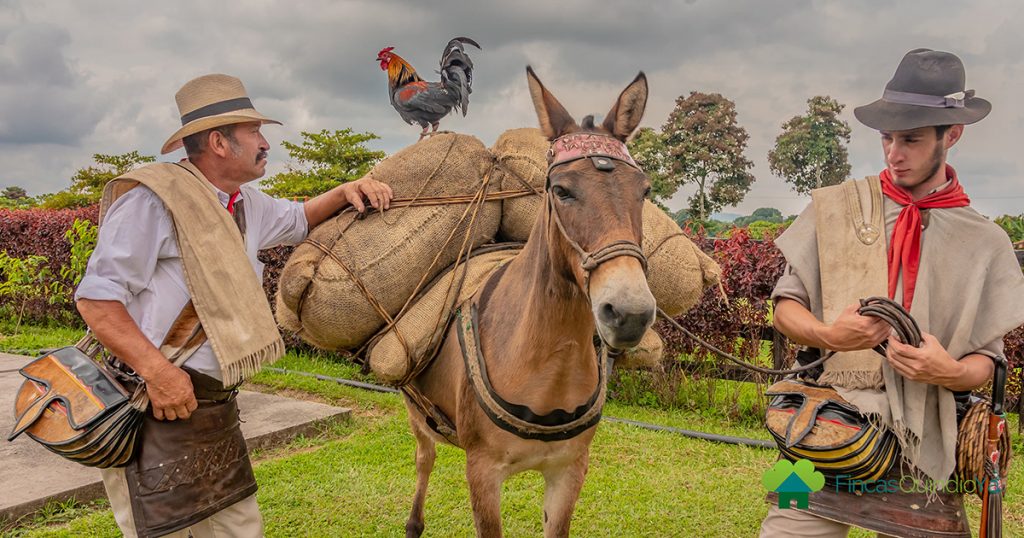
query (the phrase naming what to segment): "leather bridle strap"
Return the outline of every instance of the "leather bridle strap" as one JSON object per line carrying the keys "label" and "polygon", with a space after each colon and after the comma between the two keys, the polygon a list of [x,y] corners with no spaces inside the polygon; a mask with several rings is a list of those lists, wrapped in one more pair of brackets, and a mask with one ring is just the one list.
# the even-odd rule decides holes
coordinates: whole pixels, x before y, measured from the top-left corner
{"label": "leather bridle strap", "polygon": [[[549,165],[548,178],[549,184],[551,171],[558,166],[589,157],[599,170],[610,171],[615,167],[602,167],[602,164],[609,164],[614,161],[639,169],[623,143],[612,137],[594,133],[571,133],[554,140],[548,154]],[[638,259],[646,275],[648,268],[647,259],[640,245],[630,240],[618,240],[602,246],[592,252],[587,251],[567,233],[551,193],[546,192],[546,202],[549,219],[553,220],[558,230],[569,245],[580,257],[581,267],[584,273],[584,293],[589,298],[589,274],[603,263],[621,256],[628,256]]]}
{"label": "leather bridle strap", "polygon": [[603,246],[592,252],[588,252],[569,236],[563,224],[550,194],[547,197],[549,213],[557,228],[570,247],[579,254],[581,266],[585,273],[589,273],[605,262],[620,256],[629,256],[638,259],[646,275],[648,267],[647,260],[640,245],[628,240],[617,240]]}

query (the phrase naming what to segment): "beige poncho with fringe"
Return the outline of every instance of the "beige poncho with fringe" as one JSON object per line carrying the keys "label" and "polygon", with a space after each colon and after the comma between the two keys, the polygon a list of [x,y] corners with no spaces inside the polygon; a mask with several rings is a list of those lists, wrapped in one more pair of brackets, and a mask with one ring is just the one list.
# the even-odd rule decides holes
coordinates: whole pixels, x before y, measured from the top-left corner
{"label": "beige poncho with fringe", "polygon": [[134,170],[109,182],[104,190],[100,211],[100,220],[116,199],[141,183],[156,193],[172,215],[188,290],[203,328],[221,368],[224,385],[229,386],[254,375],[262,365],[283,356],[284,346],[261,284],[245,252],[241,235],[230,215],[219,202],[212,185],[193,164],[186,162],[181,164],[157,163]]}
{"label": "beige poncho with fringe", "polygon": [[[920,266],[911,313],[923,330],[935,336],[955,359],[979,351],[1001,353],[1003,335],[1024,323],[1024,279],[1008,237],[1003,230],[969,207],[927,210],[927,226],[922,235]],[[957,433],[955,405],[952,392],[942,387],[911,381],[896,373],[881,356],[869,369],[861,365],[838,373],[834,367],[828,374],[839,393],[872,419],[880,422],[896,433],[906,460],[930,478],[945,481],[954,470]],[[816,237],[816,216],[813,202],[776,242],[789,264],[787,272],[773,293],[774,297],[805,298],[812,312],[822,320],[821,274]],[[886,197],[883,202],[884,210],[886,248],[901,206]],[[901,283],[895,297],[903,297]]]}

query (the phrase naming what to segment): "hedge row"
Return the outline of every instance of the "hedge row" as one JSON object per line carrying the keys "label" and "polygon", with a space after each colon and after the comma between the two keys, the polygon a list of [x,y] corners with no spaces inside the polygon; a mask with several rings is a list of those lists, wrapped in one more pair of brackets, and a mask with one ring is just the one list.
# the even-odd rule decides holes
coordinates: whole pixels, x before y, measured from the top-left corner
{"label": "hedge row", "polygon": [[[0,209],[0,251],[6,251],[9,256],[21,258],[31,255],[40,255],[47,257],[50,276],[45,285],[61,279],[60,268],[69,262],[71,246],[64,236],[78,218],[95,223],[98,219],[98,204],[86,208],[55,210],[33,209],[16,210]],[[81,323],[72,303],[68,301],[62,301],[52,304],[45,298],[31,298],[25,305],[24,319],[36,322],[58,321],[68,323]],[[0,305],[20,309],[21,301],[0,297]],[[63,282],[69,286],[72,282]]]}
{"label": "hedge row", "polygon": [[[686,230],[693,240],[719,263],[723,270],[722,286],[729,300],[724,300],[719,289],[708,289],[701,302],[677,321],[715,345],[749,359],[756,357],[760,348],[760,339],[771,325],[769,299],[772,288],[784,269],[785,261],[770,237],[755,241],[744,229],[737,229],[728,239],[709,239],[700,231]],[[92,207],[73,210],[0,210],[0,251],[5,250],[12,256],[21,257],[33,254],[47,256],[52,272],[59,279],[59,269],[69,258],[69,246],[63,235],[77,218],[97,221],[98,208]],[[1020,394],[1024,377],[1024,326],[1006,336],[1006,352],[1011,365],[1008,393],[1015,396]],[[291,246],[260,251],[260,259],[265,265],[264,286],[272,306],[279,274],[291,252]],[[49,304],[44,300],[34,300],[26,307],[26,318],[38,322],[78,319],[71,303]],[[697,347],[686,337],[662,321],[657,329],[664,336],[667,352],[673,355],[693,352]],[[285,335],[288,345],[306,347],[301,341],[292,335]],[[5,305],[0,297],[0,307],[11,306],[10,301]]]}

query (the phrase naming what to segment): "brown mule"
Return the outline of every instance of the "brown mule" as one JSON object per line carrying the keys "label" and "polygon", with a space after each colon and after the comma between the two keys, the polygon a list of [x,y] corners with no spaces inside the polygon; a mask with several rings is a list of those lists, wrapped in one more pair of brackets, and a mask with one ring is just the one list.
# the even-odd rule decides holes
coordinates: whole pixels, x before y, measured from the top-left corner
{"label": "brown mule", "polygon": [[[422,397],[418,403],[406,398],[412,430],[417,440],[417,488],[405,535],[419,537],[424,528],[424,504],[429,476],[435,463],[435,442],[449,440],[466,451],[467,476],[477,535],[489,537],[501,536],[500,501],[502,483],[508,476],[531,469],[541,472],[545,478],[544,536],[568,536],[572,514],[587,472],[591,444],[604,398],[604,374],[593,344],[595,329],[609,348],[622,349],[636,345],[655,318],[655,301],[645,281],[645,261],[637,246],[641,243],[643,201],[651,185],[627,155],[623,158],[582,157],[552,166],[549,171],[547,208],[538,217],[523,251],[483,288],[450,327],[436,361],[412,382],[411,390]],[[588,116],[579,126],[528,68],[528,84],[543,132],[552,142],[568,134],[591,133],[604,136],[590,138],[619,147],[638,126],[645,108],[648,90],[642,73],[623,91],[600,127]],[[524,434],[498,419],[481,397],[479,379],[468,375],[476,351],[467,354],[467,339],[479,345],[479,359],[484,367],[490,394],[539,420],[577,415],[596,406],[596,417],[573,430],[554,436]],[[440,413],[451,418],[447,439],[433,428]],[[422,403],[428,400],[439,412],[428,418]],[[476,321],[474,333],[460,333],[471,318]]]}

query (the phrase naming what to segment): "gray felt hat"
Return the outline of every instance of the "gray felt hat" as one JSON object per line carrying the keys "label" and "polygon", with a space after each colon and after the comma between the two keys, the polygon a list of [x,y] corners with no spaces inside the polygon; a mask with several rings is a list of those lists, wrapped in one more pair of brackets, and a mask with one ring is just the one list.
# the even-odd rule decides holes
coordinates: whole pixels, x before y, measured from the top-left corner
{"label": "gray felt hat", "polygon": [[954,54],[921,48],[910,51],[903,58],[885,89],[882,98],[871,103],[854,109],[854,115],[862,123],[879,131],[900,131],[932,126],[975,123],[987,116],[991,109],[991,102],[974,96],[974,90],[965,90],[965,71],[962,61]]}

